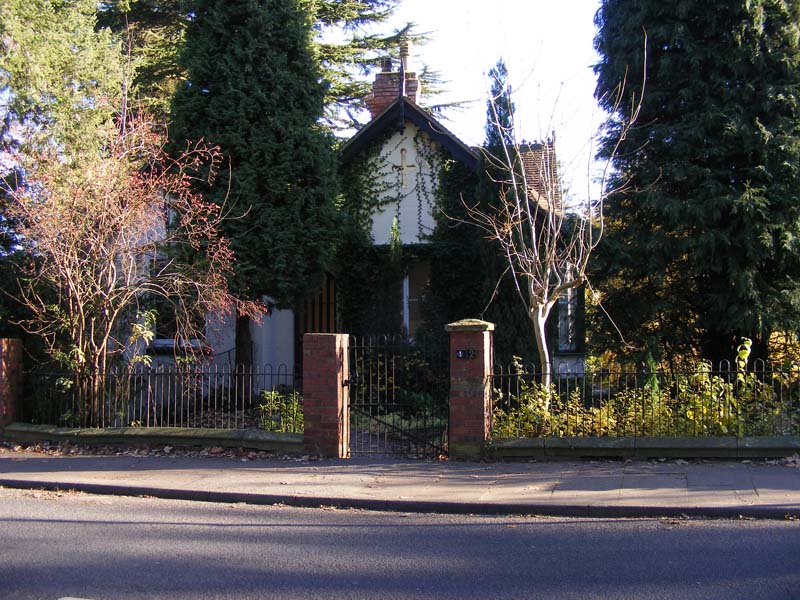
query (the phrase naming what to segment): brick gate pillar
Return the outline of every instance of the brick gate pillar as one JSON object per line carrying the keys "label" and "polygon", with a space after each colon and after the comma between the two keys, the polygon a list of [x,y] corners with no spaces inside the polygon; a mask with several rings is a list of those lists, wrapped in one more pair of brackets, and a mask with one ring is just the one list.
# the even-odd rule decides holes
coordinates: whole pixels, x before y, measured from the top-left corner
{"label": "brick gate pillar", "polygon": [[324,457],[345,458],[349,456],[349,443],[350,433],[349,420],[348,389],[345,384],[349,371],[349,336],[345,334],[304,334],[303,339],[303,399],[304,421],[304,445],[307,452]]}
{"label": "brick gate pillar", "polygon": [[0,342],[0,427],[7,425],[15,421],[17,417],[22,385],[22,343],[21,339],[3,338]]}
{"label": "brick gate pillar", "polygon": [[492,414],[491,391],[493,360],[493,337],[494,324],[474,319],[468,319],[446,325],[445,329],[450,335],[450,382],[449,455],[454,458],[473,458],[479,456],[490,439]]}

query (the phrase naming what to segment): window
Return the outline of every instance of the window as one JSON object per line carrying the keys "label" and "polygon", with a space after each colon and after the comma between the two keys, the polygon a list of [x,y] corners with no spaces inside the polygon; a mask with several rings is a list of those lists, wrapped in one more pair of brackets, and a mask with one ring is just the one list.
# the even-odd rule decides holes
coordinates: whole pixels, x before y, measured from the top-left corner
{"label": "window", "polygon": [[558,299],[558,352],[575,352],[578,350],[577,345],[577,321],[578,295],[576,289],[571,288],[564,291]]}
{"label": "window", "polygon": [[421,303],[430,280],[430,264],[426,261],[422,261],[411,266],[403,281],[402,306],[403,326],[406,333],[411,337],[422,324]]}

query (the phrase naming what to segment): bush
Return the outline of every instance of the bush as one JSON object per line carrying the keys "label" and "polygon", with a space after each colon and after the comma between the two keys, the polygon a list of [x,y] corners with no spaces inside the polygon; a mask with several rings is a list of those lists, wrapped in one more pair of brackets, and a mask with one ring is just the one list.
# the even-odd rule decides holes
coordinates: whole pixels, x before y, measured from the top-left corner
{"label": "bush", "polygon": [[261,392],[259,407],[260,425],[265,431],[291,433],[304,433],[304,417],[301,394],[294,390],[282,391],[277,389]]}
{"label": "bush", "polygon": [[738,436],[797,435],[800,428],[800,378],[795,371],[748,371],[749,340],[744,340],[737,350],[734,370],[713,372],[709,363],[700,362],[692,371],[683,373],[665,373],[654,370],[643,373],[603,373],[597,376],[584,375],[558,381],[546,389],[529,379],[533,378],[516,361],[509,376],[517,383],[517,389],[503,397],[504,406],[494,409],[494,432],[497,437],[657,436]]}

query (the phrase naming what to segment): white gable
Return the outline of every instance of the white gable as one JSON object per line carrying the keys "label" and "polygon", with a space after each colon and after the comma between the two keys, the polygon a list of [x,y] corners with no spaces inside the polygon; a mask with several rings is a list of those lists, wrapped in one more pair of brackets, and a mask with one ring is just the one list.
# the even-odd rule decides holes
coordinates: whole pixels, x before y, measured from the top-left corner
{"label": "white gable", "polygon": [[373,174],[373,188],[376,192],[379,202],[372,221],[372,234],[375,245],[390,244],[392,227],[396,219],[402,244],[424,243],[435,227],[436,194],[441,160],[438,153],[438,144],[432,141],[412,123],[407,122],[404,131],[395,133],[381,146]]}

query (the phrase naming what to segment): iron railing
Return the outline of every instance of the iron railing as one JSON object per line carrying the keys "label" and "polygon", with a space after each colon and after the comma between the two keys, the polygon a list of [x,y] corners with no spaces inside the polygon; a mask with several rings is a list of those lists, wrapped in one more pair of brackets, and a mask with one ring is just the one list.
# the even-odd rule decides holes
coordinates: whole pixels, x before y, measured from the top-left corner
{"label": "iron railing", "polygon": [[360,338],[350,337],[350,373],[348,377],[351,439],[350,444],[352,453],[387,453],[423,456],[439,456],[446,453],[446,435],[448,424],[449,371],[447,354],[413,342],[401,336],[377,336]]}
{"label": "iron railing", "polygon": [[154,368],[142,367],[113,369],[103,377],[86,378],[71,373],[35,370],[26,374],[26,392],[20,408],[19,420],[24,422],[73,427],[170,427],[232,429],[252,428],[299,433],[303,431],[301,378],[293,374],[284,366],[274,369],[270,366],[261,367],[195,366],[162,365]]}
{"label": "iron railing", "polygon": [[775,436],[800,435],[800,370],[779,368],[760,362],[745,371],[726,364],[714,369],[704,364],[688,369],[668,371],[656,370],[588,370],[578,373],[554,372],[549,388],[541,384],[541,373],[531,365],[514,364],[496,368],[493,377],[493,437],[554,437],[625,436],[639,437],[752,436]]}

